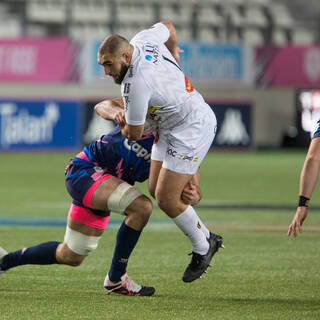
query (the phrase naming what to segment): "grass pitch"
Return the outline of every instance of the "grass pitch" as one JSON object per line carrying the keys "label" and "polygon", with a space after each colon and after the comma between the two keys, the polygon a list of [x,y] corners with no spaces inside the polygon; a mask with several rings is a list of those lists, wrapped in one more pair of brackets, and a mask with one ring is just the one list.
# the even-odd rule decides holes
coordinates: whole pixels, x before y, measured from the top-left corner
{"label": "grass pitch", "polygon": [[[203,278],[190,284],[183,283],[181,279],[184,269],[189,262],[190,245],[187,239],[160,210],[155,209],[151,220],[130,259],[128,273],[139,283],[157,287],[154,297],[124,297],[116,295],[107,296],[103,295],[103,281],[111,261],[117,226],[120,216],[114,215],[102,238],[96,251],[92,252],[82,265],[76,268],[56,265],[48,266],[22,266],[11,270],[0,278],[0,319],[107,319],[168,320],[215,319],[219,320],[266,319],[320,319],[320,277],[319,268],[320,246],[320,212],[311,209],[302,234],[295,239],[286,237],[286,231],[295,210],[227,210],[213,209],[198,209],[199,216],[216,232],[223,236],[226,248],[215,255],[213,266]],[[242,203],[286,204],[296,206],[299,174],[306,152],[291,152],[225,153],[216,152],[208,155],[201,167],[202,177],[203,202],[215,204]],[[63,170],[72,154],[22,153],[2,153],[0,157],[1,162],[0,175],[3,182],[0,186],[0,218],[10,218],[19,221],[22,217],[64,219],[67,214],[70,198],[65,190]],[[64,227],[18,227],[1,225],[0,230],[0,245],[10,251],[50,240],[63,240]],[[316,190],[312,198],[311,207],[320,204],[320,193]],[[142,183],[141,188],[146,191],[146,185]]]}

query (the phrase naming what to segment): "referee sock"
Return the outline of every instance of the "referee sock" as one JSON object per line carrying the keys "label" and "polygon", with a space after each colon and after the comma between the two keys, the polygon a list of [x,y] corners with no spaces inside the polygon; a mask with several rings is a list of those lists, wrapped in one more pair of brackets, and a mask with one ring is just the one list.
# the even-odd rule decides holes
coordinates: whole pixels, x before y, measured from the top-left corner
{"label": "referee sock", "polygon": [[141,231],[137,231],[130,227],[126,225],[124,221],[120,227],[117,235],[115,248],[111,265],[110,269],[108,273],[110,280],[115,283],[121,281],[121,276],[126,273],[126,269],[130,255],[134,248],[140,236]]}
{"label": "referee sock", "polygon": [[57,263],[56,256],[56,250],[60,242],[51,241],[53,242],[46,242],[32,247],[26,248],[21,249],[14,252],[9,253],[3,257],[0,265],[0,269],[4,271],[17,266],[29,264],[33,264],[44,265],[53,264]]}
{"label": "referee sock", "polygon": [[192,206],[188,206],[187,209],[178,216],[172,219],[177,226],[188,236],[192,244],[193,252],[203,255],[207,253],[209,248],[209,244],[206,237],[209,237],[209,232],[207,228],[204,228],[207,230],[208,236],[205,235],[206,232],[203,232],[202,229],[204,225],[201,221],[196,212]]}

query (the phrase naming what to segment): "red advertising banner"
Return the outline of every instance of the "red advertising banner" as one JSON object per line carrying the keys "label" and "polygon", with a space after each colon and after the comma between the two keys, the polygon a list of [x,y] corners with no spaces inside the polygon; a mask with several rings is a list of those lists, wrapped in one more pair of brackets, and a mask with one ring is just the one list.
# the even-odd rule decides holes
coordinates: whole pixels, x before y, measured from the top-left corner
{"label": "red advertising banner", "polygon": [[75,64],[75,57],[76,51],[70,39],[64,38],[29,38],[7,39],[0,39],[0,81],[13,82],[62,82],[76,79],[76,73],[74,68]]}
{"label": "red advertising banner", "polygon": [[320,45],[316,45],[314,46],[289,46],[281,47],[267,46],[259,47],[256,52],[257,75],[256,80],[257,83],[267,86],[281,86],[304,87],[316,87],[320,86]]}

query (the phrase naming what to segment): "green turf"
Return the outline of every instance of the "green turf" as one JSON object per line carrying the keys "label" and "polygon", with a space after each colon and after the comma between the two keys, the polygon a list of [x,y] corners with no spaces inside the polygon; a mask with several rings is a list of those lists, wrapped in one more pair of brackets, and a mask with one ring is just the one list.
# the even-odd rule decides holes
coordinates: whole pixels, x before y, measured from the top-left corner
{"label": "green turf", "polygon": [[[226,249],[219,251],[214,260],[214,266],[205,277],[190,284],[184,284],[181,280],[182,273],[190,258],[186,254],[191,250],[188,240],[169,220],[160,210],[155,209],[152,218],[130,260],[129,274],[140,283],[156,286],[156,295],[150,298],[113,296],[103,296],[102,284],[111,259],[116,230],[110,228],[104,233],[97,250],[90,255],[80,267],[74,268],[63,266],[25,266],[11,270],[0,278],[0,319],[118,319],[174,320],[209,319],[225,320],[304,319],[320,319],[320,277],[319,268],[320,246],[320,212],[312,210],[305,224],[304,233],[295,239],[286,237],[286,231],[294,212],[283,210],[199,210],[199,214],[210,227],[223,235]],[[217,152],[209,155],[201,167],[203,197],[204,201],[213,200],[220,203],[239,203],[295,204],[297,200],[299,174],[306,152],[291,151],[286,152],[223,153]],[[0,217],[53,217],[62,218],[66,216],[70,200],[64,186],[64,168],[72,154],[48,154],[2,153],[0,157],[1,194]],[[16,227],[0,226],[0,245],[11,251],[46,241],[63,239],[64,228]],[[313,194],[311,205],[320,203],[319,191]],[[156,224],[163,221],[169,224]],[[142,189],[147,190],[144,183]]]}

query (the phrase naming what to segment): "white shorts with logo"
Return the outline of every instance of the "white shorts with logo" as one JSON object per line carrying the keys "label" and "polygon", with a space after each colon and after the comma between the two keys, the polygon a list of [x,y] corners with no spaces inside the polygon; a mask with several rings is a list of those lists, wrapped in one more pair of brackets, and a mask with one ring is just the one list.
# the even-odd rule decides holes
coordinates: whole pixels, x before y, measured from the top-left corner
{"label": "white shorts with logo", "polygon": [[202,104],[203,109],[197,109],[184,120],[184,123],[172,129],[160,129],[159,139],[153,146],[151,156],[151,160],[161,161],[163,162],[162,167],[178,173],[187,174],[195,174],[201,163],[208,151],[212,143],[216,133],[217,124],[215,115],[211,108],[206,104]]}

